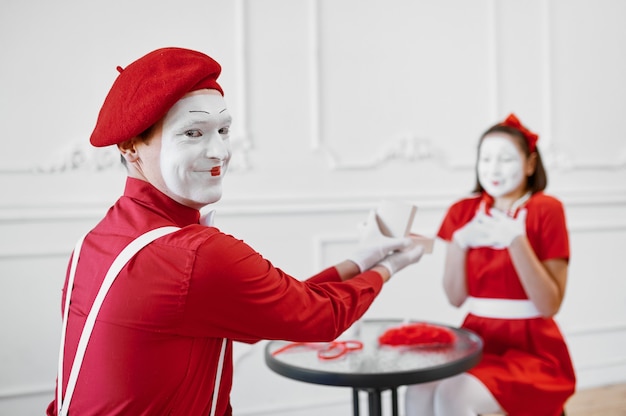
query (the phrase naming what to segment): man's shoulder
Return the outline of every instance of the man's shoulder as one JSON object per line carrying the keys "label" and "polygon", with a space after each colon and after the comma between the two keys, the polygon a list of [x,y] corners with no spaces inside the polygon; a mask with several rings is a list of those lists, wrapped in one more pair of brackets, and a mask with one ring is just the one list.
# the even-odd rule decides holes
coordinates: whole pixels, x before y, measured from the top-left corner
{"label": "man's shoulder", "polygon": [[163,243],[184,247],[190,249],[196,249],[201,246],[208,243],[212,240],[220,240],[227,236],[219,230],[219,229],[198,224],[192,224],[182,227],[178,230],[168,235],[163,238]]}

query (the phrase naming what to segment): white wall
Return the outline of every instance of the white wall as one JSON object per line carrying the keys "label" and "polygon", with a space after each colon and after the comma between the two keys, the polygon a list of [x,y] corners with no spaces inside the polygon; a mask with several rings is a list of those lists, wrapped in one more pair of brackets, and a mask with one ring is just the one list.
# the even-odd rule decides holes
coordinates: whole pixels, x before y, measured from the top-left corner
{"label": "white wall", "polygon": [[[626,238],[626,148],[623,121],[626,110],[626,25],[626,3],[621,0],[242,0],[30,1],[4,0],[0,5],[0,124],[3,136],[0,160],[0,278],[0,415],[40,415],[53,394],[60,325],[60,291],[68,257],[76,239],[96,222],[122,191],[124,176],[113,151],[91,149],[87,143],[100,105],[116,75],[115,69],[160,46],[179,46],[200,49],[223,63],[221,83],[235,119],[236,153],[216,221],[222,229],[246,240],[282,269],[303,278],[349,253],[355,242],[355,225],[380,198],[402,198],[420,205],[415,230],[433,236],[449,204],[473,186],[472,168],[477,135],[512,111],[541,135],[539,146],[549,169],[549,192],[565,201],[571,234],[572,256],[567,297],[558,318],[571,348],[581,388],[626,380],[626,286],[622,259]],[[263,344],[239,347],[232,399],[237,415],[337,415],[350,413],[350,390],[295,382],[276,375],[264,367]],[[438,243],[433,254],[388,283],[367,317],[407,317],[456,324],[464,312],[447,306],[440,285],[444,248]]]}

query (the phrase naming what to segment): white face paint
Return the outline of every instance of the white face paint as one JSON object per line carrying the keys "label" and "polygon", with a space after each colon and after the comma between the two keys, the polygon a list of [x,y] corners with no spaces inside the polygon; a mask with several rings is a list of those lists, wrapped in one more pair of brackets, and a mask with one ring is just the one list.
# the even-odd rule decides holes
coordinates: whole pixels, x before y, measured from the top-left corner
{"label": "white face paint", "polygon": [[231,120],[224,98],[216,90],[198,90],[186,95],[173,106],[163,119],[161,140],[160,167],[166,193],[182,204],[195,208],[199,208],[219,200],[222,193],[222,180],[227,168],[231,155],[229,132]]}
{"label": "white face paint", "polygon": [[512,194],[523,193],[525,185],[524,160],[521,152],[514,143],[512,138],[505,134],[501,133],[494,133],[485,137],[480,146],[477,166],[478,180],[485,191],[491,196],[495,198],[506,196],[516,196]]}

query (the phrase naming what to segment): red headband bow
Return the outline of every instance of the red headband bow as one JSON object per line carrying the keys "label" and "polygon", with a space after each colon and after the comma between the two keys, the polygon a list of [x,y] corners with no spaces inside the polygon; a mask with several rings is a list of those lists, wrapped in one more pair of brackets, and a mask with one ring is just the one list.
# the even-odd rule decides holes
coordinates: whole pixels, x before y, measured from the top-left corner
{"label": "red headband bow", "polygon": [[527,142],[531,153],[536,150],[536,144],[539,137],[537,134],[532,132],[522,125],[518,118],[512,113],[499,125],[504,126],[508,126],[514,128],[518,130],[522,133],[525,138]]}

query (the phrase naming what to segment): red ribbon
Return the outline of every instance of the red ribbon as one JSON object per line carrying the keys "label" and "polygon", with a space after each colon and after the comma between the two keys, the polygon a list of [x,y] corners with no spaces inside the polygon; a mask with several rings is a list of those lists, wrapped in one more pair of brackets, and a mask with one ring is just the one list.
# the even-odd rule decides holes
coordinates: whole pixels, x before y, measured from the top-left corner
{"label": "red ribbon", "polygon": [[346,341],[333,341],[329,343],[316,343],[296,342],[288,344],[272,352],[273,356],[277,355],[291,349],[298,347],[306,347],[312,349],[318,350],[317,354],[319,359],[326,360],[330,360],[339,358],[348,353],[354,351],[362,350],[363,346],[362,342],[357,340],[348,340]]}
{"label": "red ribbon", "polygon": [[539,136],[535,133],[532,132],[522,125],[518,118],[512,113],[499,125],[508,126],[516,129],[522,133],[528,143],[529,149],[532,154],[536,149],[536,144],[538,140]]}

